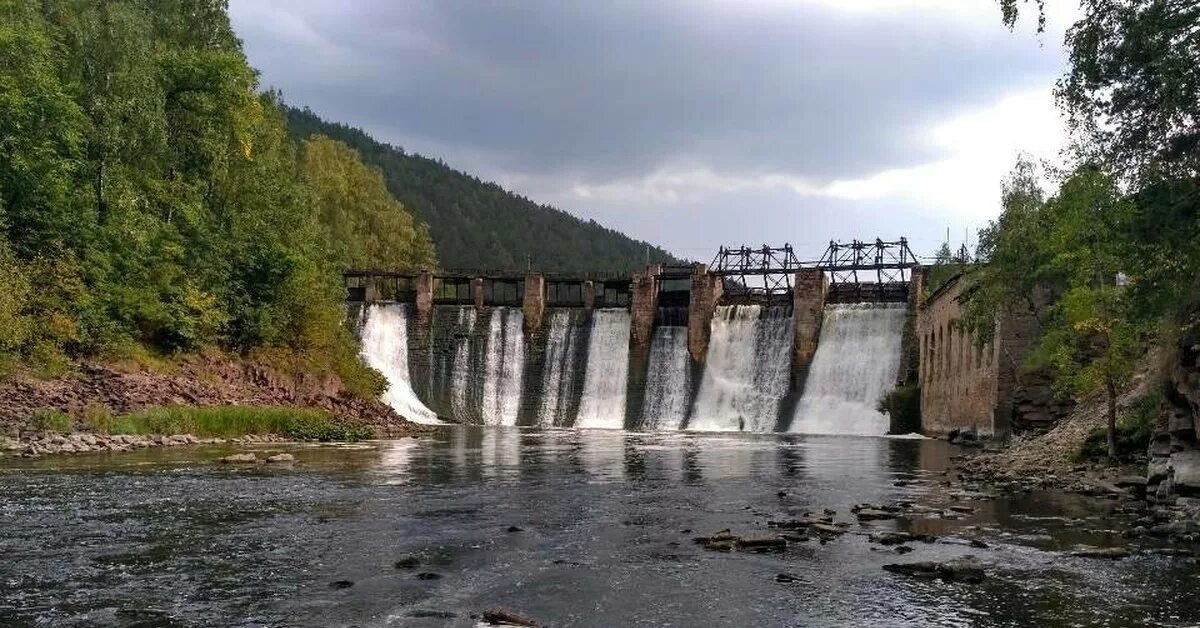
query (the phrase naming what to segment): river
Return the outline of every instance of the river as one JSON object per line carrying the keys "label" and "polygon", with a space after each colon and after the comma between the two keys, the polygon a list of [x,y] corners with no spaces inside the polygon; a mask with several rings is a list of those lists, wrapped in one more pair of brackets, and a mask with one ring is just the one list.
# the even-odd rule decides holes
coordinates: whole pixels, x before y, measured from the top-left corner
{"label": "river", "polygon": [[[92,626],[472,626],[471,613],[504,606],[554,626],[1185,626],[1200,618],[1196,559],[1144,555],[1113,561],[1064,556],[1075,544],[1121,545],[1113,502],[1050,492],[968,503],[977,510],[958,520],[924,517],[858,524],[849,511],[854,503],[908,501],[945,509],[955,489],[942,484],[951,446],[932,440],[766,434],[630,433],[620,431],[447,427],[430,437],[349,445],[263,445],[258,451],[289,451],[299,459],[294,466],[220,464],[225,447],[170,448],[122,454],[0,460],[0,625]],[[767,534],[766,521],[830,508],[849,532],[827,542],[794,543],[778,555],[707,551],[691,538],[724,529]],[[980,585],[915,579],[882,571],[884,563],[952,558],[971,553],[985,563],[988,576]],[[915,543],[907,556],[867,540],[867,532],[891,528],[938,535],[936,543]],[[397,569],[395,561],[412,556],[421,564]]]}

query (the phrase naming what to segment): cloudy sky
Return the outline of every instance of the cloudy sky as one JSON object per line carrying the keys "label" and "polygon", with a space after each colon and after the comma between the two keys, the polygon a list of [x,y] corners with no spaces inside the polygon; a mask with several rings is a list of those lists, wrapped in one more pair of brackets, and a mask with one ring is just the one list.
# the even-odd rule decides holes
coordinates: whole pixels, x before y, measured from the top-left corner
{"label": "cloudy sky", "polygon": [[362,0],[356,2],[232,0],[232,20],[264,85],[279,88],[290,103],[309,106],[322,116],[364,128],[377,138],[435,158],[530,197],[665,246],[682,256],[707,262],[720,244],[794,243],[805,257],[819,255],[829,239],[909,237],[918,253],[932,252],[949,231],[956,245],[998,213],[999,184],[1020,151],[1042,158],[1055,158],[1065,137],[1050,89],[1065,67],[1061,39],[1071,14],[1050,14],[1048,33],[1038,37],[1030,19],[1011,33],[1001,25],[996,0],[769,0],[650,2],[565,0],[493,2]]}

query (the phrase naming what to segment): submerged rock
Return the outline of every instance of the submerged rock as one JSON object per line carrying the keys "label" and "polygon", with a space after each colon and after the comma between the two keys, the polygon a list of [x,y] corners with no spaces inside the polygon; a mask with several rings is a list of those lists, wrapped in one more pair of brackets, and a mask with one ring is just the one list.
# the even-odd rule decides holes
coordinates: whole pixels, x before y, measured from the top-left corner
{"label": "submerged rock", "polygon": [[296,459],[292,454],[286,453],[280,453],[278,454],[272,455],[266,458],[266,462],[271,463],[293,463]]}
{"label": "submerged rock", "polygon": [[255,454],[251,452],[241,453],[229,455],[221,458],[219,462],[226,463],[252,463],[257,462],[257,458]]}
{"label": "submerged rock", "polygon": [[482,614],[482,618],[484,622],[494,625],[502,625],[532,627],[536,627],[540,625],[536,620],[522,615],[514,611],[502,608],[485,610]]}
{"label": "submerged rock", "polygon": [[1129,556],[1129,552],[1126,548],[1112,547],[1106,548],[1087,548],[1070,552],[1069,555],[1077,557],[1094,558],[1117,560]]}
{"label": "submerged rock", "polygon": [[338,580],[330,582],[330,588],[337,589],[345,589],[350,588],[354,586],[354,582],[350,580]]}
{"label": "submerged rock", "polygon": [[395,561],[394,566],[397,569],[411,569],[420,565],[421,563],[420,559],[414,555],[405,555]]}
{"label": "submerged rock", "polygon": [[440,574],[432,572],[422,572],[417,574],[416,573],[416,578],[420,580],[430,581],[434,580],[438,580],[444,577]]}
{"label": "submerged rock", "polygon": [[780,573],[775,576],[775,581],[780,583],[791,584],[811,584],[811,582],[797,575],[789,573]]}
{"label": "submerged rock", "polygon": [[868,538],[869,542],[885,545],[897,545],[914,541],[920,541],[930,543],[936,541],[936,537],[931,535],[913,533],[898,531],[882,531],[873,533]]}
{"label": "submerged rock", "polygon": [[883,569],[890,572],[921,578],[934,578],[950,581],[973,583],[981,582],[985,576],[982,564],[970,556],[966,556],[943,562],[937,562],[927,561],[908,563],[884,564]]}

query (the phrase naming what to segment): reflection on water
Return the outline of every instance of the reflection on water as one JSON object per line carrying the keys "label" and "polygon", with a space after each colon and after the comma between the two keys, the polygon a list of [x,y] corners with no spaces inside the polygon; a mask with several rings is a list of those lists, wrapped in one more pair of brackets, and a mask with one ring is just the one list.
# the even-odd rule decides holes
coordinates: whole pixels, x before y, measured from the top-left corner
{"label": "reflection on water", "polygon": [[[1116,562],[1066,558],[1053,553],[1079,544],[1117,544],[1110,503],[1052,493],[972,503],[978,510],[959,520],[928,518],[860,525],[848,517],[853,503],[907,500],[941,509],[954,503],[943,482],[948,449],[941,441],[871,438],[479,428],[447,428],[434,437],[345,446],[263,445],[260,452],[287,449],[299,459],[294,467],[216,464],[228,447],[163,449],[126,454],[0,461],[0,550],[0,625],[111,626],[137,625],[471,626],[470,612],[493,606],[510,606],[557,626],[677,625],[682,626],[974,626],[1187,625],[1200,611],[1194,561],[1144,556]],[[766,522],[829,508],[851,524],[848,534],[827,544],[795,544],[779,555],[706,552],[689,542],[692,536],[729,527],[741,533],[768,533]],[[905,579],[881,571],[884,562],[943,559],[975,553],[988,564],[989,579],[975,586]],[[901,528],[940,535],[944,542],[917,545],[906,558],[866,541],[867,531]],[[395,569],[396,559],[415,554],[423,563],[415,570]],[[804,584],[777,584],[775,574],[795,574]],[[988,542],[988,549],[966,548],[973,537]],[[417,580],[416,571],[438,573],[439,580]],[[340,579],[355,583],[347,589],[329,587]],[[454,617],[416,617],[430,611]]]}

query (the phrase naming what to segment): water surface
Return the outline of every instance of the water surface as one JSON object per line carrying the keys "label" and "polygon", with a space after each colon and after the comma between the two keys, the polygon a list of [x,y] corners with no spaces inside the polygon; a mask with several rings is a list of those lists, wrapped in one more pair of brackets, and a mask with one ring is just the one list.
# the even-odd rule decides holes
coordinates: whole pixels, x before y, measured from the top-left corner
{"label": "water surface", "polygon": [[[110,455],[0,460],[0,625],[90,626],[471,626],[470,613],[504,605],[555,626],[1185,626],[1200,618],[1195,560],[1144,555],[1117,562],[1065,557],[1061,552],[1080,544],[1118,544],[1116,503],[1048,493],[973,503],[980,510],[960,520],[920,519],[852,526],[841,539],[790,545],[784,554],[715,553],[696,547],[690,538],[729,527],[739,533],[767,532],[766,521],[831,507],[844,522],[853,503],[904,500],[940,507],[954,503],[943,476],[949,451],[943,442],[876,438],[473,428],[446,428],[435,437],[344,446],[272,446],[295,454],[300,462],[292,467],[223,465],[215,461],[227,448],[179,448]],[[987,563],[989,578],[979,586],[909,579],[881,571],[883,563],[951,558],[971,553]],[[898,528],[938,534],[942,542],[916,545],[905,557],[867,541],[867,531]],[[393,562],[411,554],[421,559],[416,569],[395,569]],[[776,583],[779,573],[795,574],[800,582]],[[985,550],[966,546],[969,538],[986,541]]]}

